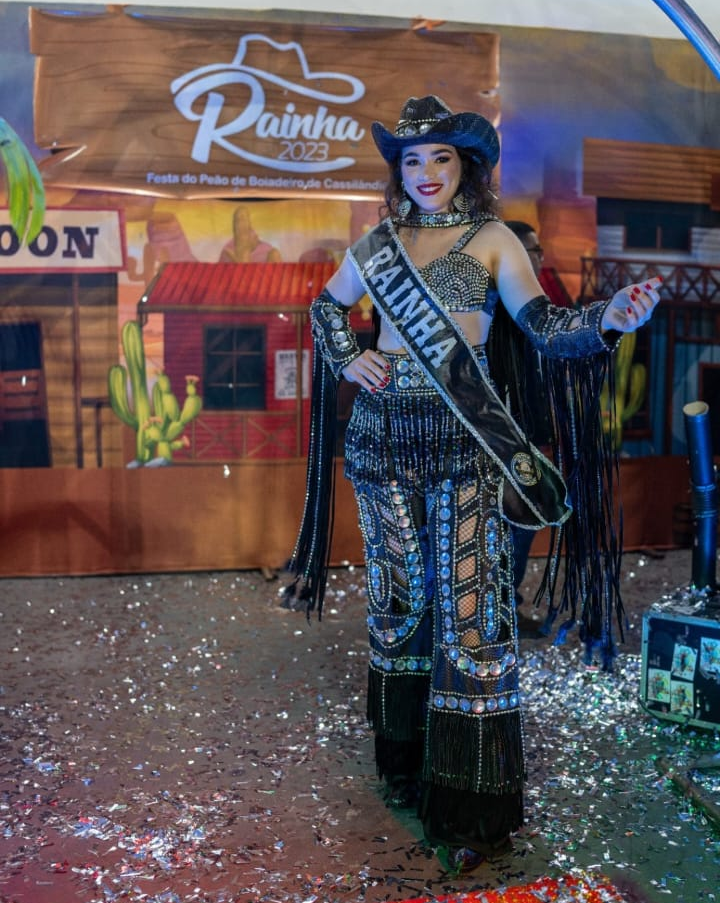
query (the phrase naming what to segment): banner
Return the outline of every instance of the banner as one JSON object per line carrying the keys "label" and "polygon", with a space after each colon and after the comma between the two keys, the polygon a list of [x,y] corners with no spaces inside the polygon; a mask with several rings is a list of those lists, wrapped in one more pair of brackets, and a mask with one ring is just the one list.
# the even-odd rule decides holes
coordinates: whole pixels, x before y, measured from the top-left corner
{"label": "banner", "polygon": [[[303,196],[374,198],[382,193],[387,173],[370,134],[371,123],[378,119],[392,129],[407,96],[437,93],[454,109],[479,111],[496,124],[499,117],[498,79],[499,38],[492,34],[362,28],[354,29],[287,24],[167,18],[141,15],[115,7],[102,15],[63,15],[32,9],[30,19],[31,51],[37,56],[34,113],[37,144],[54,152],[41,166],[45,184],[184,198],[213,197],[292,197]],[[82,60],[82,78],[78,78],[78,60]]]}

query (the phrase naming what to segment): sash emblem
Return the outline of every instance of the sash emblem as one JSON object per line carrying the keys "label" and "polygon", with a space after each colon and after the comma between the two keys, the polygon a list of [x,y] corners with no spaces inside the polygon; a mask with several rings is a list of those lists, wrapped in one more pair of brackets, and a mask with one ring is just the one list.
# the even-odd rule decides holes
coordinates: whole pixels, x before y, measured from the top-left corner
{"label": "sash emblem", "polygon": [[514,454],[511,460],[510,469],[517,482],[524,486],[531,486],[536,485],[539,481],[539,475],[531,455],[523,451],[519,451]]}

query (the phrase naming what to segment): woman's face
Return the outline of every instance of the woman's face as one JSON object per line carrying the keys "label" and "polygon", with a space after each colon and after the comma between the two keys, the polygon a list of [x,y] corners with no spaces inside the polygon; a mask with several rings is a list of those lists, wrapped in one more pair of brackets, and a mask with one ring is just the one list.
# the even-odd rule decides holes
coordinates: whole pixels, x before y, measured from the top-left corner
{"label": "woman's face", "polygon": [[411,145],[402,151],[401,174],[406,194],[415,202],[422,212],[434,213],[451,210],[452,200],[457,193],[462,173],[462,163],[457,151],[452,145],[434,144]]}

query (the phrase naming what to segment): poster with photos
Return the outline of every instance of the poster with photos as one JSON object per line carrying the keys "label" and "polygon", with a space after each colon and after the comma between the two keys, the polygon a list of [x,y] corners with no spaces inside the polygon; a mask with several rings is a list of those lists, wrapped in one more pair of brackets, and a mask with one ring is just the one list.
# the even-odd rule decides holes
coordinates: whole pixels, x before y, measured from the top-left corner
{"label": "poster with photos", "polygon": [[720,616],[711,618],[689,618],[683,613],[653,612],[645,617],[643,623],[643,654],[640,693],[642,706],[653,715],[673,721],[716,729],[720,728]]}

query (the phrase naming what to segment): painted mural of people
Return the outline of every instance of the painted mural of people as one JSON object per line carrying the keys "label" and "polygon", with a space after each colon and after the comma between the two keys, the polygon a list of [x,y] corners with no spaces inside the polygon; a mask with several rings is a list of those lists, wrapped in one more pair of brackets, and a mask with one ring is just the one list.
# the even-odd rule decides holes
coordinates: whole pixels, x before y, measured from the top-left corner
{"label": "painted mural of people", "polygon": [[246,204],[238,204],[233,212],[232,223],[232,237],[225,245],[220,254],[218,263],[270,263],[279,262],[283,259],[278,249],[260,238],[253,228],[250,210]]}
{"label": "painted mural of people", "polygon": [[142,250],[142,265],[132,255],[128,261],[127,273],[129,280],[149,283],[166,262],[181,261],[196,262],[197,258],[193,251],[180,221],[174,212],[161,210],[154,210],[149,213],[146,226],[147,240]]}

